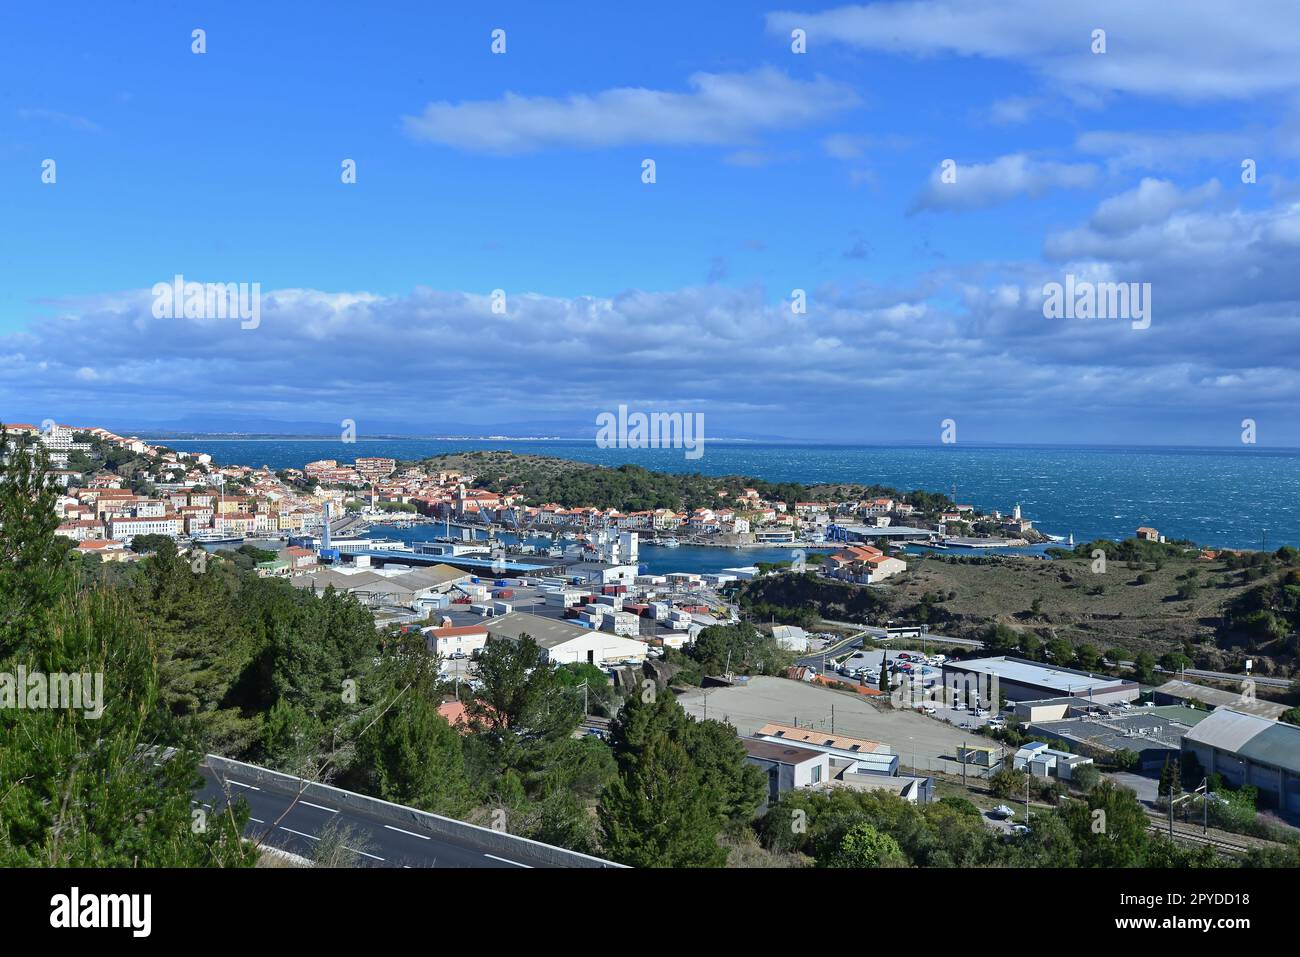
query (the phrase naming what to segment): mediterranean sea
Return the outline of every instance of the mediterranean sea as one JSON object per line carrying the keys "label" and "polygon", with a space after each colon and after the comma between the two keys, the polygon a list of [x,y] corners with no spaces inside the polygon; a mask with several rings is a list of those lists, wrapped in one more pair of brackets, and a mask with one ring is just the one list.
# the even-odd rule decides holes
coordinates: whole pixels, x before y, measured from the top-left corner
{"label": "mediterranean sea", "polygon": [[[1236,448],[1012,446],[846,446],[708,441],[700,458],[687,460],[682,449],[606,449],[584,440],[359,439],[352,444],[330,439],[248,438],[228,439],[151,439],[176,449],[209,451],[218,463],[286,468],[323,458],[349,462],[360,456],[384,456],[407,460],[454,452],[493,449],[554,456],[608,466],[631,464],[668,472],[750,476],[771,481],[875,483],[905,490],[956,491],[957,502],[1009,513],[1015,505],[1046,534],[1074,537],[1079,544],[1098,538],[1130,538],[1138,526],[1153,526],[1170,539],[1187,539],[1210,546],[1255,549],[1300,544],[1300,449]],[[715,562],[738,566],[769,558],[752,550],[709,549],[718,552]]]}

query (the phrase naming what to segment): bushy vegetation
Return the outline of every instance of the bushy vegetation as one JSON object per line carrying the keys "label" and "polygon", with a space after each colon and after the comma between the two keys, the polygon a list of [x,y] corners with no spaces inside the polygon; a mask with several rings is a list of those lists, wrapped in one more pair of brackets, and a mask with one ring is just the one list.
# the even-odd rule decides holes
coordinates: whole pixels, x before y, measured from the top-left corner
{"label": "bushy vegetation", "polygon": [[[1105,781],[1093,787],[1083,798],[1062,800],[1059,807],[1035,811],[1028,835],[1006,839],[991,831],[966,802],[943,800],[921,807],[890,794],[837,789],[828,794],[809,791],[790,791],[757,825],[762,843],[770,852],[806,854],[819,866],[1012,867],[1216,867],[1223,863],[1208,847],[1190,851],[1148,831],[1147,816],[1131,791]],[[1100,831],[1094,823],[1101,818],[1107,823]]]}
{"label": "bushy vegetation", "polygon": [[765,576],[745,582],[738,591],[736,599],[748,619],[755,621],[775,621],[813,627],[822,619],[871,622],[884,613],[888,606],[887,600],[875,589],[863,588],[826,579],[812,572]]}
{"label": "bushy vegetation", "polygon": [[[192,826],[190,794],[199,783],[197,740],[161,703],[162,687],[154,645],[123,596],[101,587],[81,588],[65,547],[55,539],[54,487],[47,481],[48,463],[44,450],[18,439],[0,471],[0,672],[101,676],[102,713],[83,707],[0,708],[0,866],[126,867],[239,866],[252,864],[256,853],[239,839],[246,811],[214,816],[201,831]],[[165,742],[178,748],[166,760],[157,749]],[[0,428],[0,453],[10,437]]]}
{"label": "bushy vegetation", "polygon": [[772,482],[752,477],[665,473],[627,464],[610,468],[551,457],[494,451],[478,451],[433,457],[413,464],[429,472],[452,469],[474,473],[477,486],[499,493],[519,489],[528,505],[555,503],[568,507],[588,506],[633,511],[660,508],[683,510],[724,505],[739,507],[741,491],[754,488],[765,501],[792,504],[799,501],[836,502],[883,496],[911,504],[926,513],[950,506],[948,496],[919,490],[906,493],[881,485],[812,486],[791,482]]}

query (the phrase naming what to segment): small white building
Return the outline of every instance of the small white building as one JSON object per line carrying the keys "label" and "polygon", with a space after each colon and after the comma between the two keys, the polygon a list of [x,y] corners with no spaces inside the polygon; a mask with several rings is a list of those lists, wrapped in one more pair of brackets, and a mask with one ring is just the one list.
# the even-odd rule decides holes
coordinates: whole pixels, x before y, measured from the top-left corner
{"label": "small white building", "polygon": [[775,803],[784,794],[796,788],[828,788],[830,779],[830,754],[778,741],[765,740],[751,737],[741,739],[746,751],[746,761],[760,768],[767,776],[766,803]]}
{"label": "small white building", "polygon": [[515,612],[485,621],[490,640],[508,640],[517,641],[527,634],[535,641],[548,661],[555,664],[584,663],[605,666],[627,661],[641,663],[647,657],[649,645],[642,641],[591,628],[584,628],[565,621]]}
{"label": "small white building", "polygon": [[791,625],[777,625],[772,627],[772,634],[779,647],[785,650],[803,652],[808,650],[810,642],[809,637],[805,630],[800,627]]}
{"label": "small white building", "polygon": [[485,645],[488,638],[488,631],[482,624],[481,625],[455,626],[433,627],[422,629],[429,651],[445,658],[458,654],[469,656],[481,650]]}
{"label": "small white building", "polygon": [[1036,777],[1057,777],[1063,780],[1070,780],[1075,769],[1081,765],[1093,763],[1094,759],[1051,748],[1046,743],[1034,741],[1020,748],[1016,753],[1013,760],[1013,769],[1026,771]]}

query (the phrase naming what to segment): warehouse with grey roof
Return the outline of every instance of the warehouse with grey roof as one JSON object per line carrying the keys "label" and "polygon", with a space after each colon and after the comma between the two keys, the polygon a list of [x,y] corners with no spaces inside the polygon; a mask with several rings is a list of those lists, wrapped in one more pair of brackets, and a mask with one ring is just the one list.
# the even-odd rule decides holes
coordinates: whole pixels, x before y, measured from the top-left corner
{"label": "warehouse with grey roof", "polygon": [[1289,813],[1300,814],[1300,727],[1220,707],[1186,733],[1183,739],[1183,752],[1195,755],[1207,774],[1218,773],[1232,786],[1254,785],[1267,802]]}

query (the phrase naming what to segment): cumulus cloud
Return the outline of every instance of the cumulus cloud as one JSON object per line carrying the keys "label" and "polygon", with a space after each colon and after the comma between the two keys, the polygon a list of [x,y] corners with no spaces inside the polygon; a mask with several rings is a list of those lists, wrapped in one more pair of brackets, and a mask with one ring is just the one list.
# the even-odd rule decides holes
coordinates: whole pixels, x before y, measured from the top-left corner
{"label": "cumulus cloud", "polygon": [[1146,226],[1166,222],[1176,211],[1198,207],[1221,193],[1219,181],[1213,180],[1193,190],[1182,190],[1170,181],[1150,178],[1145,178],[1133,189],[1100,202],[1088,225],[1096,233],[1112,236],[1132,233]]}
{"label": "cumulus cloud", "polygon": [[1037,160],[1023,154],[1010,154],[984,164],[957,164],[953,182],[944,182],[942,165],[935,168],[925,188],[912,204],[911,210],[960,210],[982,208],[998,205],[1021,195],[1036,197],[1054,188],[1082,188],[1092,186],[1098,179],[1098,168],[1089,164],[1070,164]]}
{"label": "cumulus cloud", "polygon": [[[266,293],[258,329],[240,329],[237,320],[156,320],[147,289],[80,300],[0,341],[0,416],[134,423],[146,416],[212,413],[270,421],[388,420],[435,432],[451,423],[519,421],[522,411],[539,409],[580,426],[623,401],[650,408],[704,411],[715,433],[741,431],[841,441],[872,438],[932,441],[937,421],[956,410],[1000,441],[1061,440],[1068,421],[1071,440],[1151,440],[1189,422],[1206,429],[1228,408],[1289,423],[1300,396],[1294,365],[1300,304],[1300,203],[1250,211],[1227,204],[1216,182],[1185,190],[1151,179],[1101,203],[1081,226],[1049,236],[1043,262],[970,263],[931,271],[907,287],[814,288],[803,316],[762,288],[708,285],[668,291],[630,290],[608,297],[509,294],[503,315],[486,294],[418,288],[398,297],[292,289]],[[1043,287],[1073,272],[1080,280],[1152,283],[1152,325],[1139,332],[1125,322],[1046,320],[1042,314]]]}
{"label": "cumulus cloud", "polygon": [[[821,12],[773,12],[766,17],[770,31],[786,36],[795,27],[806,29],[810,44],[838,43],[866,50],[923,56],[942,54],[994,58],[1021,63],[1059,84],[1070,87],[1195,99],[1241,98],[1300,89],[1300,24],[1292,0],[1240,0],[1232,5],[1215,0],[1189,0],[1161,7],[1156,16],[1149,6],[1129,0],[1094,0],[1086,4],[1053,4],[1048,11],[1040,0],[897,0],[866,5],[845,6]],[[1107,53],[1091,53],[1091,33],[1099,27],[1107,32]]]}
{"label": "cumulus cloud", "polygon": [[694,73],[688,80],[689,91],[682,92],[632,87],[615,88],[592,94],[574,94],[561,98],[506,93],[500,100],[430,103],[419,115],[403,117],[404,128],[414,138],[474,152],[516,154],[557,147],[606,147],[631,144],[708,145],[740,145],[752,143],[761,132],[806,126],[858,105],[860,97],[849,87],[821,76],[809,81],[797,80],[776,69],[766,68],[746,73]]}

